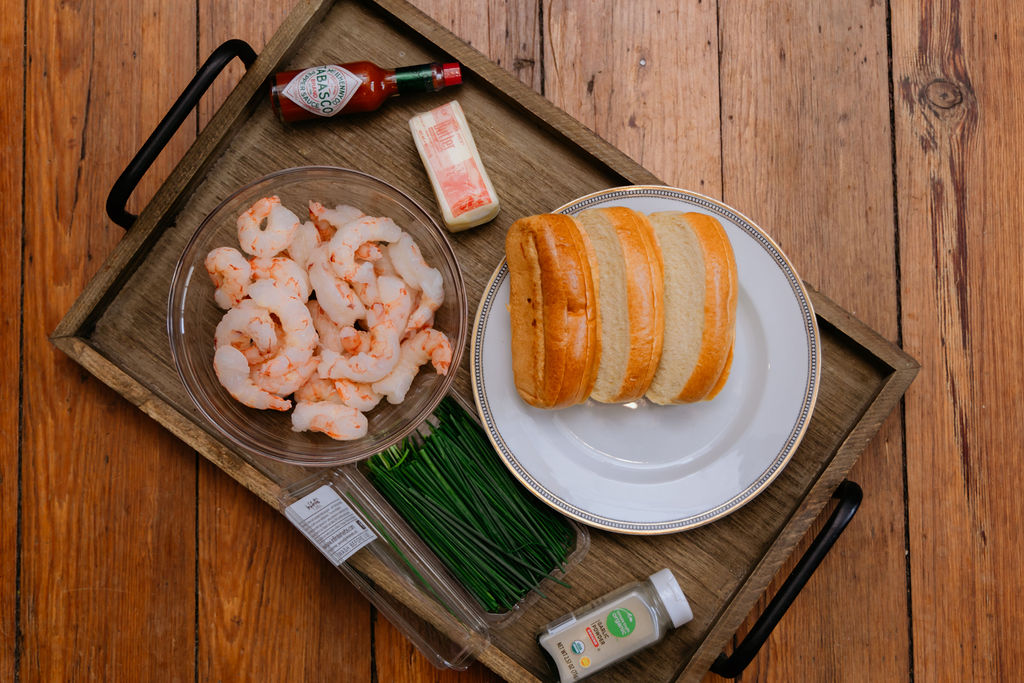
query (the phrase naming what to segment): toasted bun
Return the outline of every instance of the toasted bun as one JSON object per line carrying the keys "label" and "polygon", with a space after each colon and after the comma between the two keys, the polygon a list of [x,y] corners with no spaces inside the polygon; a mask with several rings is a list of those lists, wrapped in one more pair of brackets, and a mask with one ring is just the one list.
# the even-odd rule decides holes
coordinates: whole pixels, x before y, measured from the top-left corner
{"label": "toasted bun", "polygon": [[512,225],[506,237],[506,253],[509,271],[513,370],[517,390],[525,402],[539,408],[560,408],[585,401],[594,386],[600,354],[599,315],[597,304],[597,283],[592,267],[593,251],[586,236],[572,217],[556,214],[544,214],[521,219]]}
{"label": "toasted bun", "polygon": [[730,243],[722,226],[712,217],[700,213],[659,212],[649,216],[664,259],[665,305],[664,343],[661,361],[647,394],[648,399],[660,404],[693,402],[712,398],[723,387],[728,374],[727,363],[731,357],[734,336],[737,287],[736,265]]}
{"label": "toasted bun", "polygon": [[730,372],[734,356],[735,340],[733,344],[730,348],[722,371],[715,385],[705,398],[705,400],[711,400],[717,396],[720,391],[724,388]]}
{"label": "toasted bun", "polygon": [[[653,378],[661,356],[664,318],[662,258],[652,227],[646,216],[625,207],[608,207],[582,211],[577,218],[593,245],[600,279],[608,285],[600,289],[598,299],[600,314],[602,351],[595,383],[591,398],[605,403],[627,402],[641,398],[646,392]],[[616,287],[610,283],[625,283]]]}

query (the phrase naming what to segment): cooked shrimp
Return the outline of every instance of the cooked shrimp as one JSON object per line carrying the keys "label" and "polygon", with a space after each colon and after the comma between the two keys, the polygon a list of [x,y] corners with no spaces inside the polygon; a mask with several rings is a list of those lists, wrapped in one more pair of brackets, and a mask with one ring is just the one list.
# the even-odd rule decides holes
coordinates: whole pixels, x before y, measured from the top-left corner
{"label": "cooked shrimp", "polygon": [[269,311],[259,306],[249,298],[240,302],[238,306],[227,311],[215,329],[215,347],[230,345],[242,352],[248,362],[252,364],[264,361],[271,357],[276,351],[278,342],[275,323]]}
{"label": "cooked shrimp", "polygon": [[324,401],[318,402],[298,402],[292,414],[293,431],[316,431],[321,432],[336,440],[350,440],[359,438],[367,434],[368,422],[365,416],[359,411],[343,404]]}
{"label": "cooked shrimp", "polygon": [[236,400],[252,408],[285,411],[291,408],[291,402],[261,389],[250,379],[250,370],[248,362],[242,352],[230,345],[217,347],[214,357],[214,369],[219,381]]}
{"label": "cooked shrimp", "polygon": [[328,263],[326,245],[322,245],[313,254],[309,267],[310,282],[321,306],[335,323],[341,326],[350,325],[365,316],[365,307],[348,283],[338,277]]}
{"label": "cooked shrimp", "polygon": [[[381,257],[373,262],[375,271],[378,277],[385,276],[385,275],[396,276],[397,272],[390,258],[385,250],[381,250]],[[410,290],[414,290],[416,288],[410,286]]]}
{"label": "cooked shrimp", "polygon": [[349,354],[354,354],[368,351],[370,347],[370,336],[369,332],[363,330],[359,330],[351,326],[346,326],[340,330],[339,338],[341,349],[332,349],[332,350]]}
{"label": "cooked shrimp", "polygon": [[294,396],[296,402],[316,402],[323,401],[342,402],[342,399],[335,385],[335,381],[319,377],[318,373],[313,373],[305,383],[300,388],[295,391]]}
{"label": "cooked shrimp", "polygon": [[328,251],[330,260],[338,274],[344,277],[359,265],[355,262],[355,252],[363,244],[368,241],[379,242],[393,242],[399,239],[403,233],[396,223],[390,218],[364,216],[341,226],[328,243]]}
{"label": "cooked shrimp", "polygon": [[285,396],[292,394],[305,384],[315,372],[319,363],[319,359],[295,348],[285,348],[267,361],[259,365],[251,371],[250,376],[252,380],[259,388],[276,395]]}
{"label": "cooked shrimp", "polygon": [[365,306],[370,305],[378,301],[378,294],[377,279],[372,262],[361,262],[354,270],[350,270],[343,279],[347,281],[360,300]]}
{"label": "cooked shrimp", "polygon": [[376,392],[369,383],[360,383],[345,379],[338,379],[333,382],[336,394],[340,397],[341,402],[362,412],[368,412],[377,406],[383,396]]}
{"label": "cooked shrimp", "polygon": [[292,241],[287,250],[290,257],[303,268],[307,268],[311,256],[314,249],[320,245],[322,241],[318,232],[315,226],[310,220],[300,224],[296,231]]}
{"label": "cooked shrimp", "polygon": [[378,381],[390,373],[397,363],[399,358],[401,332],[385,313],[384,305],[377,303],[367,311],[366,320],[370,328],[371,342],[369,350],[349,357],[325,350],[318,370],[321,376],[336,379],[343,378],[365,383]]}
{"label": "cooked shrimp", "polygon": [[294,296],[304,302],[308,300],[311,291],[308,272],[295,261],[290,258],[279,256],[269,258],[253,258],[250,262],[254,279],[268,279]]}
{"label": "cooked shrimp", "polygon": [[[296,215],[281,205],[280,199],[276,196],[260,198],[237,219],[238,237],[241,247],[245,252],[258,257],[269,258],[288,248],[299,226],[299,221]],[[265,229],[260,228],[265,221]]]}
{"label": "cooked shrimp", "polygon": [[364,215],[359,209],[346,205],[339,205],[332,209],[328,209],[318,202],[309,201],[309,213],[311,220],[319,233],[322,242],[330,240],[337,230],[347,223],[357,219]]}
{"label": "cooked shrimp", "polygon": [[443,279],[440,271],[429,266],[424,260],[419,248],[409,234],[403,233],[400,239],[390,244],[387,252],[397,272],[407,284],[420,290],[422,294],[417,308],[410,316],[407,327],[411,331],[432,325],[434,313],[444,301]]}
{"label": "cooked shrimp", "polygon": [[314,327],[316,329],[321,347],[340,353],[346,350],[344,343],[343,335],[348,335],[345,331],[353,328],[343,327],[334,322],[316,299],[307,302],[307,307],[310,312]]}
{"label": "cooked shrimp", "polygon": [[251,268],[247,259],[236,249],[229,247],[219,247],[210,251],[205,260],[205,267],[211,278],[216,289],[214,296],[216,302],[221,308],[230,309],[246,297],[249,284],[251,280]]}
{"label": "cooked shrimp", "polygon": [[373,391],[384,395],[390,403],[397,404],[403,401],[421,365],[430,359],[438,374],[444,375],[448,371],[452,356],[452,351],[449,339],[438,330],[427,328],[401,343],[400,359],[392,372],[381,380],[372,384]]}
{"label": "cooked shrimp", "polygon": [[387,316],[399,330],[405,330],[409,316],[413,309],[413,299],[410,290],[402,279],[392,276],[383,276],[377,279],[378,299],[383,306]]}
{"label": "cooked shrimp", "polygon": [[[284,345],[286,349],[293,349],[300,353],[289,357],[289,361],[297,365],[311,357],[317,343],[318,339],[309,311],[302,301],[293,297],[285,289],[278,287],[272,280],[258,280],[249,287],[249,294],[255,303],[275,314],[280,321],[284,335]],[[304,359],[301,354],[307,354]]]}
{"label": "cooked shrimp", "polygon": [[354,256],[358,259],[366,261],[375,262],[383,257],[383,253],[379,246],[374,242],[365,242],[355,251]]}

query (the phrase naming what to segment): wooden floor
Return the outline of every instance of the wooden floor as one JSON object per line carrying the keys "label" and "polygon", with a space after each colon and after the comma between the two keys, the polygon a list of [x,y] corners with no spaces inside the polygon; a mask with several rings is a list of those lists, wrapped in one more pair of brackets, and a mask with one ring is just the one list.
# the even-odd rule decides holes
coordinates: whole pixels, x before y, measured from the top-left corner
{"label": "wooden floor", "polygon": [[[1024,20],[1013,2],[830,0],[619,2],[612,0],[417,0],[415,4],[668,182],[721,198],[751,216],[778,240],[804,278],[921,361],[922,373],[850,475],[866,490],[862,510],[745,675],[745,681],[873,680],[1015,680],[1024,669],[1021,503],[1024,360],[1024,230],[1024,91]],[[111,183],[206,56],[223,40],[238,36],[260,50],[295,1],[243,3],[232,0],[1,0],[0,83],[8,98],[0,111],[0,300],[6,305],[0,324],[0,680],[228,680],[475,681],[493,678],[479,665],[462,674],[436,672],[279,516],[48,344],[47,336],[122,235],[102,208]],[[131,203],[136,210],[145,203],[228,92],[240,69],[236,66],[215,88],[155,166]]]}

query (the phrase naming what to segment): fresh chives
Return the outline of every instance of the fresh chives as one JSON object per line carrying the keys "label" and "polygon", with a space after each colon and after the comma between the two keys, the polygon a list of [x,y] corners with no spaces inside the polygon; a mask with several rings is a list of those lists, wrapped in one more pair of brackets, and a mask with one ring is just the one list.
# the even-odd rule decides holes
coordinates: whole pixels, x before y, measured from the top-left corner
{"label": "fresh chives", "polygon": [[438,406],[427,434],[414,436],[366,461],[370,477],[375,486],[488,612],[508,612],[545,577],[566,585],[550,574],[557,569],[563,570],[575,536],[565,519],[523,490],[497,458],[482,429],[449,397]]}

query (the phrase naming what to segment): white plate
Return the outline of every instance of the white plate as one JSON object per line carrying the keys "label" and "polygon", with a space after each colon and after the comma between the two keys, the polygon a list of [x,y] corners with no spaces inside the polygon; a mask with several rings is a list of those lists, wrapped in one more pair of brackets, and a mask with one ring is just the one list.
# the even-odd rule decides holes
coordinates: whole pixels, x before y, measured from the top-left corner
{"label": "white plate", "polygon": [[557,211],[574,215],[583,209],[619,205],[648,213],[667,210],[695,211],[714,215],[726,229],[735,253],[739,284],[734,361],[725,389],[711,402],[663,407],[646,401],[613,406],[591,401],[559,411],[532,408],[519,397],[514,386],[510,349],[509,288],[505,262],[500,265],[486,290],[473,329],[472,373],[476,404],[490,439],[512,472],[531,491],[559,511],[586,524],[618,532],[641,534],[669,533],[700,526],[729,513],[751,500],[778,475],[800,442],[814,406],[819,378],[819,348],[816,321],[808,296],[791,265],[772,240],[742,214],[712,199],[682,190],[659,186],[633,186],[610,189],[580,198]]}

